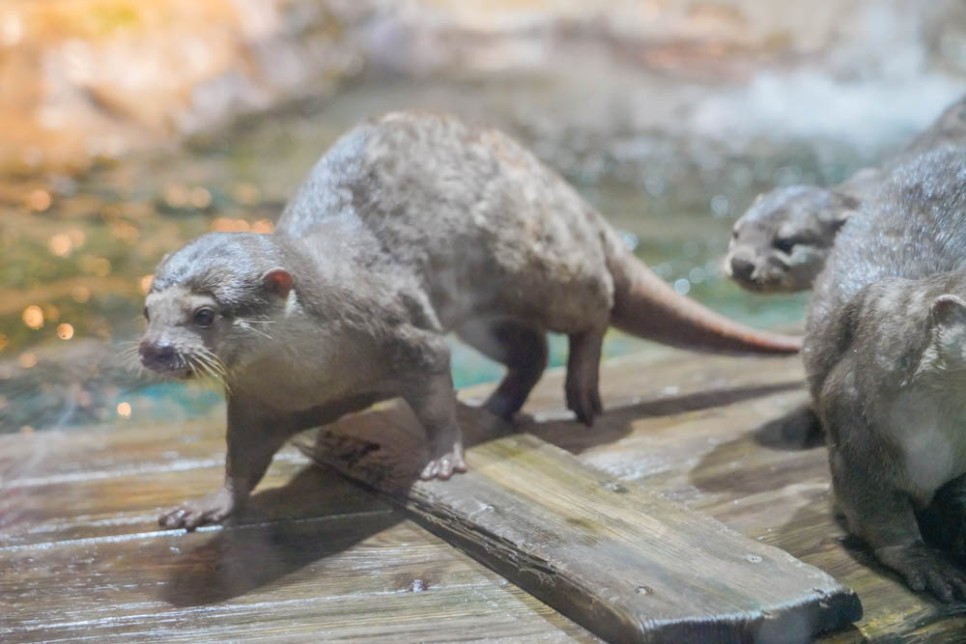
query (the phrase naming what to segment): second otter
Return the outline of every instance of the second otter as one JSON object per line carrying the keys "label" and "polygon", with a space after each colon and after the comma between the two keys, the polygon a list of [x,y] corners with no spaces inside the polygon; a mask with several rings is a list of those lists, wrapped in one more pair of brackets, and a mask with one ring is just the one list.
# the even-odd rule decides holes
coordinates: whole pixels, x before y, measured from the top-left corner
{"label": "second otter", "polygon": [[508,419],[520,409],[547,365],[547,331],[567,334],[570,347],[565,388],[567,405],[588,426],[601,411],[598,372],[603,336],[609,325],[668,344],[703,350],[787,353],[798,351],[799,340],[744,328],[681,296],[634,258],[605,220],[564,181],[515,142],[497,131],[471,128],[451,118],[399,112],[353,128],[322,157],[285,210],[273,235],[208,234],[188,244],[159,265],[146,301],[148,327],[140,345],[144,365],[179,378],[208,372],[225,381],[228,403],[228,453],[224,488],[215,494],[163,514],[162,526],[191,528],[225,518],[239,506],[262,477],[275,452],[292,433],[395,396],[405,399],[427,432],[429,454],[421,476],[445,478],[465,469],[445,334],[448,330],[507,367],[507,374],[486,403],[487,410]]}
{"label": "second otter", "polygon": [[848,217],[857,211],[864,200],[872,196],[879,185],[895,167],[923,153],[944,145],[966,143],[966,96],[947,108],[931,126],[912,140],[902,151],[879,168],[865,168],[847,180],[831,188],[801,185],[777,188],[759,196],[750,208],[735,223],[723,269],[736,283],[748,290],[761,293],[790,292],[808,290],[824,267],[838,232]]}
{"label": "second otter", "polygon": [[947,147],[919,157],[898,168],[845,227],[816,286],[809,309],[804,356],[814,407],[827,433],[834,492],[852,533],[869,543],[879,561],[900,574],[916,590],[928,589],[943,600],[966,599],[966,573],[943,553],[925,545],[914,512],[933,503],[937,491],[966,474],[966,406],[961,391],[966,379],[966,147]]}

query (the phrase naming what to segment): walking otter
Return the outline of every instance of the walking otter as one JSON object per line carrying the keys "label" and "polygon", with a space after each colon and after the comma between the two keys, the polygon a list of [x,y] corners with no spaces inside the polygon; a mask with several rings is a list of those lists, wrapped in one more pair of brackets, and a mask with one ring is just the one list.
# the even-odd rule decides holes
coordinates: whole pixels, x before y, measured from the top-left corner
{"label": "walking otter", "polygon": [[879,190],[843,228],[815,288],[809,310],[803,355],[814,407],[827,433],[834,490],[851,532],[868,542],[880,562],[897,572],[916,590],[928,589],[943,601],[966,597],[966,573],[942,553],[924,544],[914,512],[931,504],[938,489],[966,473],[966,404],[961,393],[966,377],[966,147],[943,147],[896,168]]}
{"label": "walking otter", "polygon": [[830,188],[802,185],[777,188],[759,196],[749,209],[735,222],[724,266],[725,273],[746,290],[762,293],[792,292],[810,289],[824,267],[838,232],[848,217],[858,211],[861,202],[872,195],[878,186],[896,166],[942,145],[966,143],[966,95],[945,110],[931,126],[908,143],[905,148],[881,167],[863,169],[844,182]]}
{"label": "walking otter", "polygon": [[215,375],[225,383],[228,406],[226,483],[218,493],[162,514],[162,526],[191,528],[223,519],[240,506],[263,475],[274,453],[291,434],[394,396],[405,399],[427,432],[429,456],[421,477],[444,479],[465,468],[445,335],[450,330],[472,346],[506,366],[507,374],[484,406],[507,420],[520,409],[547,364],[546,331],[567,334],[570,347],[565,388],[568,407],[588,426],[601,411],[598,372],[603,335],[609,325],[673,346],[716,351],[790,353],[800,349],[800,340],[745,328],[679,295],[634,258],[604,219],[558,176],[510,138],[494,130],[471,128],[452,118],[419,113],[393,113],[350,130],[321,158],[285,209],[273,235],[205,234],[160,263],[145,302],[148,325],[140,346],[143,365],[170,376]]}

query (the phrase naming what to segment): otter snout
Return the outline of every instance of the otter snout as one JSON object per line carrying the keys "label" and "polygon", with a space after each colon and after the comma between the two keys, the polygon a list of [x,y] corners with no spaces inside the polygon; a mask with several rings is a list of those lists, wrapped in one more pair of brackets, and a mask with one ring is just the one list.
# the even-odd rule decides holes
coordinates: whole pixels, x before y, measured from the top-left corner
{"label": "otter snout", "polygon": [[153,341],[145,338],[139,345],[139,352],[142,365],[149,369],[162,373],[168,373],[177,371],[183,367],[182,361],[178,352],[170,341],[163,340]]}
{"label": "otter snout", "polygon": [[748,282],[752,280],[752,276],[756,267],[755,263],[739,256],[732,256],[730,263],[730,274],[735,279],[744,282]]}

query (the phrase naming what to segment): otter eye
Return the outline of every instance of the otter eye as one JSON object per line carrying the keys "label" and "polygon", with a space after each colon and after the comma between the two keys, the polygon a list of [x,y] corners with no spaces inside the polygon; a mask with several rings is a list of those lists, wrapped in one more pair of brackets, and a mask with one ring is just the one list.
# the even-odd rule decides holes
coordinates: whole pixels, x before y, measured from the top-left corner
{"label": "otter eye", "polygon": [[793,251],[795,244],[794,240],[789,239],[785,238],[780,238],[775,240],[773,244],[774,248],[783,253],[789,254]]}
{"label": "otter eye", "polygon": [[211,326],[215,319],[216,314],[214,310],[207,307],[198,309],[194,314],[193,319],[195,325],[204,328]]}

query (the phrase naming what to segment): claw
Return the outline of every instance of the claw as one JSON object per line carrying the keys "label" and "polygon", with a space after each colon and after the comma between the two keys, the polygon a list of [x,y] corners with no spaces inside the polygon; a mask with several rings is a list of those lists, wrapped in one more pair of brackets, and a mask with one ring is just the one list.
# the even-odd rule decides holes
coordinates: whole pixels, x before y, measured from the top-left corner
{"label": "claw", "polygon": [[223,489],[216,493],[200,499],[187,502],[177,507],[162,513],[158,520],[160,526],[169,529],[183,528],[189,531],[194,530],[202,525],[219,523],[229,516],[235,509],[235,503],[229,492]]}
{"label": "claw", "polygon": [[449,479],[454,473],[467,471],[467,467],[459,446],[454,446],[453,450],[429,461],[424,467],[420,474],[420,478],[424,480],[430,480],[436,478],[443,480]]}
{"label": "claw", "polygon": [[916,592],[930,591],[937,599],[945,603],[951,603],[957,599],[966,600],[966,573],[944,554],[921,543],[905,546],[898,546],[879,548],[875,553],[880,562],[900,574],[908,586]]}

